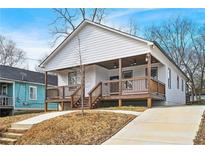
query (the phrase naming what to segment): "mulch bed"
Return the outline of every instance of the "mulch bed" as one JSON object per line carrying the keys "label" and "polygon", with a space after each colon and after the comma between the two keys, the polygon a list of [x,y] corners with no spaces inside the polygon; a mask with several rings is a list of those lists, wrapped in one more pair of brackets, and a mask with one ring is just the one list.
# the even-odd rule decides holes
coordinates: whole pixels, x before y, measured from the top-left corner
{"label": "mulch bed", "polygon": [[86,111],[83,117],[80,112],[77,112],[61,116],[45,121],[34,126],[29,130],[18,140],[16,144],[42,145],[51,145],[49,144],[59,145],[63,144],[70,145],[77,145],[81,144],[86,145],[100,144],[102,143],[113,135],[123,127],[130,121],[134,119],[136,116],[118,113],[90,111]]}
{"label": "mulch bed", "polygon": [[201,122],[199,127],[199,131],[198,129],[197,135],[194,140],[194,144],[197,145],[205,145],[205,111],[204,111]]}

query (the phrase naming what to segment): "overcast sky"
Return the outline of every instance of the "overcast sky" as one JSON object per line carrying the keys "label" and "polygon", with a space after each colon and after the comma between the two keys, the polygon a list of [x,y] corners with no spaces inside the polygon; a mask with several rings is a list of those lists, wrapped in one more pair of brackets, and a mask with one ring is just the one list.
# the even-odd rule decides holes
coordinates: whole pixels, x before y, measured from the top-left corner
{"label": "overcast sky", "polygon": [[[38,62],[34,59],[38,59],[45,55],[45,53],[49,53],[53,50],[50,45],[52,40],[50,23],[55,19],[54,13],[52,9],[0,9],[0,34],[5,36],[10,39],[16,42],[17,46],[25,51],[27,59],[24,65],[18,66],[33,70]],[[122,27],[126,27],[130,18],[134,18],[138,25],[141,29],[154,23],[158,24],[172,16],[179,15],[184,17],[189,18],[194,22],[200,25],[201,24],[205,23],[205,9],[107,9],[108,14],[104,23],[109,26],[116,28]]]}

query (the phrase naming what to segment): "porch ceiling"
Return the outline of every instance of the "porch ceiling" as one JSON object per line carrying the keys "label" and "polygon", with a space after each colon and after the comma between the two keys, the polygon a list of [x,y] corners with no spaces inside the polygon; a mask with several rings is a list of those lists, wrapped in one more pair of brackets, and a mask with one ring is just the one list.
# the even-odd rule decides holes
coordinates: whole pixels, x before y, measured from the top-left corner
{"label": "porch ceiling", "polygon": [[[147,64],[146,59],[146,54],[141,55],[135,56],[130,57],[122,58],[122,67],[125,67],[134,66]],[[118,59],[114,59],[116,60],[112,60],[98,63],[96,64],[99,65],[108,69],[113,69],[118,68]],[[151,59],[152,63],[156,63],[159,62],[157,59],[152,56]]]}

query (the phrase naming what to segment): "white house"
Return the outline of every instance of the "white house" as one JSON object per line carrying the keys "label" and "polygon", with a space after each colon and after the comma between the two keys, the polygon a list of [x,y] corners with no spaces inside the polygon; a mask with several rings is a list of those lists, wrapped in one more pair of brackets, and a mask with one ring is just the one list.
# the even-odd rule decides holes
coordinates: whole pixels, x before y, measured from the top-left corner
{"label": "white house", "polygon": [[145,101],[150,108],[153,102],[155,102],[166,105],[178,105],[185,104],[185,85],[187,78],[183,72],[179,68],[160,47],[156,42],[152,42],[114,29],[101,24],[96,23],[86,20],[84,20],[40,65],[42,67],[48,72],[52,72],[58,75],[58,87],[55,87],[47,89],[46,110],[47,108],[47,104],[53,102],[59,102],[64,109],[64,104],[71,104],[71,107],[78,107],[80,104],[80,94],[83,89],[80,86],[80,55],[81,55],[83,67],[85,72],[85,106],[93,108],[103,102],[117,100],[121,106],[126,101],[132,100],[135,104],[138,100]]}

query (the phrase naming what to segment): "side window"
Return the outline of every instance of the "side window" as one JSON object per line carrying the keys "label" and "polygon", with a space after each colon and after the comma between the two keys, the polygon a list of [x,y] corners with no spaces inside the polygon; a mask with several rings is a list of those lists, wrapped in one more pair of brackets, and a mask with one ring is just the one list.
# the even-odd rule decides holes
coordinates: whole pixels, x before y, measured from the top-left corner
{"label": "side window", "polygon": [[76,85],[77,83],[77,72],[76,71],[74,72],[69,72],[68,75],[68,85]]}
{"label": "side window", "polygon": [[181,84],[182,88],[181,86],[182,91],[184,91],[184,80],[183,79],[181,80],[182,86]]}
{"label": "side window", "polygon": [[177,74],[177,89],[179,89],[179,76]]}
{"label": "side window", "polygon": [[171,89],[171,70],[172,69],[168,68],[168,88]]}
{"label": "side window", "polygon": [[29,86],[29,99],[32,100],[37,100],[37,87],[33,86]]}

